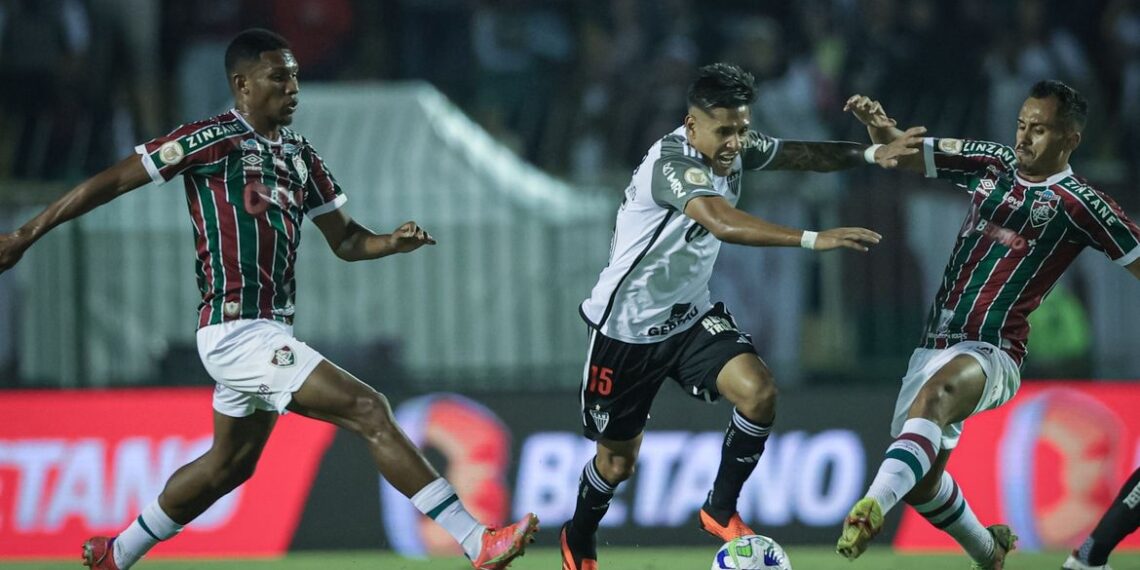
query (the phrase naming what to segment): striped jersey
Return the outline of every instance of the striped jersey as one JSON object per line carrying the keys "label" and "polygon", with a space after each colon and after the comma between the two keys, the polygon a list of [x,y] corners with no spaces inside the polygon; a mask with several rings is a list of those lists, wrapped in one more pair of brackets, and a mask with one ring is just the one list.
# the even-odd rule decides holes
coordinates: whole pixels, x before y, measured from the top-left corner
{"label": "striped jersey", "polygon": [[313,218],[337,209],[347,200],[322,159],[304,137],[284,127],[277,142],[259,136],[235,109],[206,120],[184,125],[168,134],[135,147],[151,179],[158,185],[182,174],[197,252],[196,275],[202,299],[199,309],[198,327],[239,319],[272,319],[291,324],[294,313],[295,284],[294,271],[303,214]]}
{"label": "striped jersey", "polygon": [[1068,168],[1040,182],[1030,182],[1017,175],[1017,160],[1012,148],[991,142],[950,139],[926,139],[924,145],[925,175],[950,180],[971,192],[972,205],[962,226],[928,319],[921,346],[942,349],[964,340],[984,341],[1002,348],[1020,365],[1025,355],[1029,331],[1028,315],[1037,308],[1068,266],[1085,247],[1095,248],[1123,267],[1140,257],[1140,229],[1109,196],[1095,189]]}
{"label": "striped jersey", "polygon": [[633,174],[618,211],[611,246],[610,257],[590,295],[579,307],[583,318],[607,337],[631,343],[659,342],[688,329],[703,314],[712,308],[708,284],[721,242],[683,213],[688,200],[702,196],[720,196],[735,206],[740,196],[742,170],[762,169],[769,164],[780,146],[780,141],[753,131],[748,133],[741,153],[726,176],[716,176],[697,150],[689,144],[685,130],[682,126],[653,145]]}

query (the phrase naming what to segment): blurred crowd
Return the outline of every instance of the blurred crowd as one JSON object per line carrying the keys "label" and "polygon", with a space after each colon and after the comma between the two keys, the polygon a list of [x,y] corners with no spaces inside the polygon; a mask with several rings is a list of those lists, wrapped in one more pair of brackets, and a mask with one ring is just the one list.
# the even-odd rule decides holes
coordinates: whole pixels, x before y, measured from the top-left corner
{"label": "blurred crowd", "polygon": [[1079,154],[1100,176],[1123,180],[1140,165],[1140,0],[1045,1],[1041,0],[800,0],[793,2],[741,0],[95,0],[0,0],[0,178],[72,179],[102,167],[140,140],[227,108],[230,99],[221,68],[226,41],[246,26],[266,26],[288,37],[302,66],[302,82],[345,80],[426,80],[436,86],[491,132],[535,164],[579,182],[598,183],[625,176],[653,140],[678,125],[684,112],[684,90],[697,66],[717,60],[737,62],[757,75],[760,96],[755,108],[756,126],[774,135],[792,138],[864,138],[857,124],[841,112],[843,100],[855,91],[878,97],[902,124],[925,124],[935,133],[1011,141],[1018,108],[1029,86],[1040,78],[1061,78],[1088,95],[1092,109],[1085,147]]}

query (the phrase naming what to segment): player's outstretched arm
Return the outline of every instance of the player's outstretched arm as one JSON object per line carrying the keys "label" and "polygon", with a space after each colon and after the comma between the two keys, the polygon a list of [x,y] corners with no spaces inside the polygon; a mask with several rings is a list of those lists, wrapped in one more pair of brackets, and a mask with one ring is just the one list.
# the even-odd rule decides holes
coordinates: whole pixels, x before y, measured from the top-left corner
{"label": "player's outstretched arm", "polygon": [[859,251],[866,251],[881,240],[881,234],[862,228],[838,228],[815,233],[810,233],[768,222],[736,208],[720,196],[700,196],[687,201],[684,213],[705,228],[718,239],[725,242],[753,246],[765,246],[806,247],[817,250],[828,250],[842,247]]}
{"label": "player's outstretched arm", "polygon": [[[914,128],[903,131],[897,127],[897,121],[889,117],[886,113],[880,102],[860,94],[854,94],[845,102],[844,112],[850,112],[863,124],[867,127],[868,133],[873,143],[887,145],[891,144],[911,132]],[[921,152],[906,156],[899,157],[897,167],[924,173],[925,169]]]}
{"label": "player's outstretched arm", "polygon": [[889,143],[875,147],[873,156],[866,155],[870,147],[859,143],[827,141],[806,141],[784,140],[766,170],[802,170],[820,172],[827,172],[851,168],[873,162],[884,168],[896,168],[903,160],[914,158],[919,165],[922,161],[920,152],[923,142],[922,135],[926,133],[924,127],[914,127],[904,132]]}
{"label": "player's outstretched arm", "polygon": [[62,196],[14,232],[9,234],[0,234],[0,273],[9,269],[17,263],[29,247],[54,227],[80,216],[96,207],[145,184],[151,180],[138,155],[132,155],[84,181]]}
{"label": "player's outstretched arm", "polygon": [[340,258],[347,261],[354,261],[374,259],[398,253],[410,252],[424,245],[433,245],[438,242],[422,228],[412,221],[405,222],[390,234],[377,234],[356,222],[341,210],[337,209],[317,217],[313,220],[324,236],[331,250]]}

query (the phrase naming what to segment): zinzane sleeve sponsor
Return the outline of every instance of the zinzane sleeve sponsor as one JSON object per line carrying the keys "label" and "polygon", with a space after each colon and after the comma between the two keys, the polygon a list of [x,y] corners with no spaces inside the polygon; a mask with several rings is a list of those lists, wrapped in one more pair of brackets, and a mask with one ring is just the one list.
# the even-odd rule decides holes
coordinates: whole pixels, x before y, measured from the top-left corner
{"label": "zinzane sleeve sponsor", "polygon": [[992,169],[1001,172],[1012,173],[1016,167],[1016,157],[1011,147],[992,142],[944,138],[929,138],[924,138],[923,151],[926,177],[948,180],[972,192],[980,174]]}
{"label": "zinzane sleeve sponsor", "polygon": [[714,190],[712,181],[705,166],[695,159],[678,156],[658,159],[653,166],[651,181],[651,191],[654,201],[662,206],[683,212],[688,201],[699,196],[721,196]]}
{"label": "zinzane sleeve sponsor", "polygon": [[298,172],[305,186],[304,209],[307,216],[312,219],[340,208],[346,202],[347,198],[324,161],[306,140],[301,151],[293,157],[294,167]]}
{"label": "zinzane sleeve sponsor", "polygon": [[1065,208],[1073,224],[1079,228],[1078,234],[1086,239],[1086,244],[1105,253],[1114,262],[1123,266],[1131,263],[1140,257],[1140,227],[1128,217],[1112,198],[1090,186],[1082,184],[1068,188],[1075,199],[1066,201]]}
{"label": "zinzane sleeve sponsor", "polygon": [[213,120],[183,125],[166,135],[136,146],[134,151],[140,156],[144,166],[154,183],[161,184],[198,166],[216,161],[235,148],[236,142],[245,131],[244,127],[237,121],[219,123]]}
{"label": "zinzane sleeve sponsor", "polygon": [[755,131],[748,131],[741,155],[742,161],[742,168],[746,170],[762,170],[768,166],[777,153],[781,145],[781,140]]}

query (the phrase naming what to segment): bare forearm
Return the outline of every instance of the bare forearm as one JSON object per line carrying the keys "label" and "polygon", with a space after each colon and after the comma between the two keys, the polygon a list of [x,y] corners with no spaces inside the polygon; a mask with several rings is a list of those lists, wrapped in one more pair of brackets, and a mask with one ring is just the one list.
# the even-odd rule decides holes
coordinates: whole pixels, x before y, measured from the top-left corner
{"label": "bare forearm", "polygon": [[863,154],[868,145],[850,142],[827,142],[783,141],[778,152],[767,169],[772,170],[797,170],[821,172],[828,172],[851,168],[866,164]]}
{"label": "bare forearm", "polygon": [[30,245],[56,226],[78,217],[130,190],[141,184],[130,179],[118,165],[101,172],[83,182],[58,199],[18,229],[16,233]]}
{"label": "bare forearm", "polygon": [[758,247],[799,247],[803,231],[790,228],[758,220],[746,225],[722,227],[715,236],[723,242]]}
{"label": "bare forearm", "polygon": [[347,261],[356,261],[376,259],[397,253],[395,246],[395,241],[392,234],[377,234],[360,225],[354,223],[349,226],[349,232],[335,252],[338,257]]}

